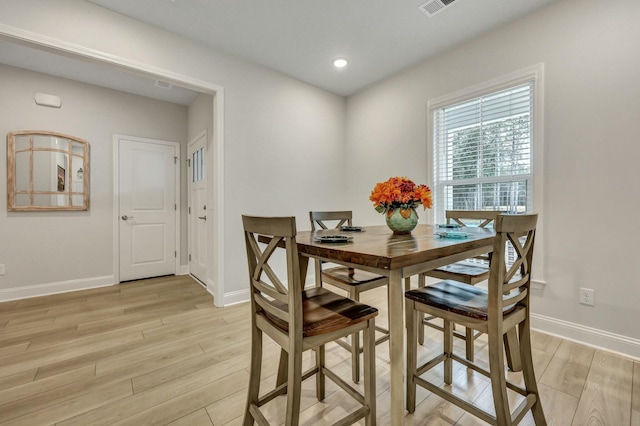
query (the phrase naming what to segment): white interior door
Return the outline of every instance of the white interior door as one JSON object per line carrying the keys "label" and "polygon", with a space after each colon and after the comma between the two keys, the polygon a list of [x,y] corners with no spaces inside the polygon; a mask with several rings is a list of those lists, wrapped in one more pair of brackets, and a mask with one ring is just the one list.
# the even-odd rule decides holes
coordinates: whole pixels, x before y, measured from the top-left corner
{"label": "white interior door", "polygon": [[204,132],[188,145],[188,171],[189,185],[188,192],[189,206],[188,210],[189,214],[188,224],[189,232],[189,257],[190,273],[204,283],[206,283],[207,273],[206,263],[207,253],[207,228],[206,224],[208,211],[206,203],[207,183],[207,175],[205,166],[206,162],[206,132]]}
{"label": "white interior door", "polygon": [[119,180],[119,249],[120,281],[124,281],[172,274],[176,274],[176,217],[177,213],[176,196],[176,175],[178,151],[178,144],[171,142],[149,140],[122,136],[119,140]]}

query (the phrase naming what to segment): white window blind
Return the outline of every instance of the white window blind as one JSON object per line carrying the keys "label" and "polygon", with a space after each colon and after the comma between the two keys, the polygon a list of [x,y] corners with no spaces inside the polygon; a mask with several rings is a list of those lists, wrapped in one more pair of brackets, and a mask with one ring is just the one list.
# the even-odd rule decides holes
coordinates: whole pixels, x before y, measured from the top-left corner
{"label": "white window blind", "polygon": [[434,211],[436,223],[444,223],[444,210],[497,210],[513,214],[531,211],[533,203],[532,131],[534,80],[453,104],[441,106],[434,110],[434,185]]}

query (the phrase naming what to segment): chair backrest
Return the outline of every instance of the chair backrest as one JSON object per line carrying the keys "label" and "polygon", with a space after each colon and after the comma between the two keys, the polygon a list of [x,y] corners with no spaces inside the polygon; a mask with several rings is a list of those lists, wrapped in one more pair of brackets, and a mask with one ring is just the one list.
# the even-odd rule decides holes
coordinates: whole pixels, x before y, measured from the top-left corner
{"label": "chair backrest", "polygon": [[[336,229],[342,226],[352,226],[352,211],[311,211],[310,214],[311,228],[312,232],[318,229],[328,229],[332,228]],[[336,222],[334,226],[330,226],[324,222]]]}
{"label": "chair backrest", "polygon": [[[491,263],[488,287],[489,291],[489,317],[500,318],[499,312],[503,312],[503,307],[524,307],[528,310],[530,293],[531,271],[537,220],[537,214],[527,214],[525,215],[498,215],[495,220],[494,227],[496,234],[493,246],[493,259]],[[506,257],[508,251],[514,254],[514,258],[507,262]]]}
{"label": "chair backrest", "polygon": [[462,226],[469,226],[469,222],[478,222],[477,226],[483,228],[491,224],[501,212],[497,211],[469,210],[447,210],[445,213],[447,224],[456,223]]}
{"label": "chair backrest", "polygon": [[[288,329],[290,335],[302,335],[302,287],[300,275],[298,252],[295,239],[296,233],[296,223],[294,217],[258,217],[242,215],[243,222],[249,272],[252,314],[255,322],[255,315],[263,315],[272,323],[279,324],[284,329]],[[286,278],[276,272],[279,268],[272,264],[274,251],[284,248],[286,253]]]}

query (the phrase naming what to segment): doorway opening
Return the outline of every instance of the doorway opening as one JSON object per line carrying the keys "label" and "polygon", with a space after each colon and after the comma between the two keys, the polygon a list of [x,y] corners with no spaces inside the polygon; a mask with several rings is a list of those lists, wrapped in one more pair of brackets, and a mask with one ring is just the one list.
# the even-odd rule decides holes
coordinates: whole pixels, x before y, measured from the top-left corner
{"label": "doorway opening", "polygon": [[[207,290],[214,296],[214,305],[224,307],[224,252],[221,248],[224,240],[224,218],[223,214],[224,182],[224,88],[216,84],[128,59],[60,40],[12,27],[2,26],[0,30],[0,37],[8,41],[35,49],[135,74],[153,80],[158,80],[213,96],[213,132],[208,159],[208,169],[212,171],[209,181],[211,188],[208,195],[210,208],[207,218],[208,238],[208,248],[207,263],[209,267],[206,285]],[[118,239],[117,232],[119,216],[114,215],[113,228],[114,264],[113,268],[114,276],[118,276]]]}

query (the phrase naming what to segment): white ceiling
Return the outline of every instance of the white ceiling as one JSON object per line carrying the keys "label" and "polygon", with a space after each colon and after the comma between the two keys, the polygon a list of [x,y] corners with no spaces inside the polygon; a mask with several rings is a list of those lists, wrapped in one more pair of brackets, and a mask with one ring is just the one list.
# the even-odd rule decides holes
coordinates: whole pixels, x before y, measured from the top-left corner
{"label": "white ceiling", "polygon": [[[456,0],[431,18],[418,9],[426,0],[112,0],[87,0],[93,3],[199,42],[216,49],[265,66],[340,95],[348,96],[407,67],[452,48],[556,0]],[[154,85],[155,81],[100,64],[89,63],[6,42],[0,40],[0,62],[19,67],[185,105],[193,100],[195,93],[175,86],[170,90],[160,89]],[[331,63],[337,56],[349,59],[349,65],[343,69],[335,69]]]}
{"label": "white ceiling", "polygon": [[[341,95],[349,95],[402,69],[478,36],[509,21],[516,19],[553,0],[456,0],[431,18],[417,8],[427,0],[134,0],[88,0],[94,3],[217,49],[266,66],[301,80]],[[347,68],[337,71],[331,63],[335,57],[346,57],[350,62]]]}
{"label": "white ceiling", "polygon": [[0,63],[55,76],[100,86],[183,105],[190,105],[198,93],[174,85],[169,89],[158,88],[155,81],[141,75],[110,67],[103,63],[94,63],[84,60],[76,59],[6,41],[0,40]]}

